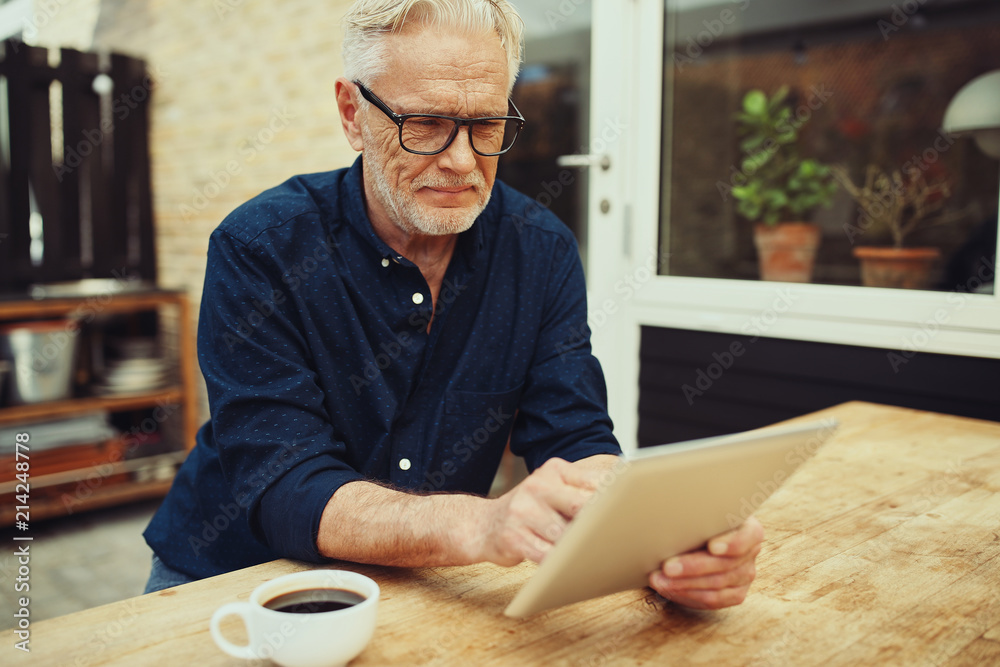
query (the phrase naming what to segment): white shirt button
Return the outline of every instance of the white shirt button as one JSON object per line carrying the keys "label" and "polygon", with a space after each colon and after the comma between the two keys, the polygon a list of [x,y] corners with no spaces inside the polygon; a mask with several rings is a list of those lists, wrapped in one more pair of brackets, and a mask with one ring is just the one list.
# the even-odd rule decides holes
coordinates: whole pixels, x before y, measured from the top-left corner
{"label": "white shirt button", "polygon": [[385,267],[389,267],[390,263],[390,261],[388,258],[384,258],[381,263],[382,266]]}
{"label": "white shirt button", "polygon": [[417,292],[412,297],[413,303],[419,305],[423,303],[424,301],[424,297],[421,293]]}
{"label": "white shirt button", "polygon": [[404,458],[399,461],[399,466],[401,470],[406,471],[411,468],[411,464],[410,459]]}

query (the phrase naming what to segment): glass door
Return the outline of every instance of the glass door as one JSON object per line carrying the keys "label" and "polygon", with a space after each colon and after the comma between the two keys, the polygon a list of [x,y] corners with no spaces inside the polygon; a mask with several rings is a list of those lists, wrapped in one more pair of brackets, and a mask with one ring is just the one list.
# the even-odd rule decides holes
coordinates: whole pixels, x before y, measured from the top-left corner
{"label": "glass door", "polygon": [[589,328],[607,377],[612,414],[629,414],[629,394],[618,390],[628,382],[613,352],[638,350],[637,330],[624,314],[639,289],[651,282],[657,268],[657,250],[652,250],[636,264],[633,259],[633,209],[635,183],[628,180],[637,174],[631,166],[638,141],[657,135],[634,134],[639,119],[632,98],[635,79],[628,71],[637,56],[631,36],[639,18],[637,3],[615,0],[513,0],[526,23],[525,63],[512,96],[529,123],[512,151],[501,160],[498,177],[554,211],[576,233],[587,275],[590,306]]}
{"label": "glass door", "polygon": [[514,4],[525,23],[525,45],[524,62],[512,94],[513,100],[528,121],[513,149],[500,160],[498,174],[500,179],[554,212],[574,233],[582,249],[586,248],[588,169],[562,164],[561,157],[586,152],[588,147],[587,137],[590,119],[591,43],[591,0],[566,1],[560,0],[515,0]]}

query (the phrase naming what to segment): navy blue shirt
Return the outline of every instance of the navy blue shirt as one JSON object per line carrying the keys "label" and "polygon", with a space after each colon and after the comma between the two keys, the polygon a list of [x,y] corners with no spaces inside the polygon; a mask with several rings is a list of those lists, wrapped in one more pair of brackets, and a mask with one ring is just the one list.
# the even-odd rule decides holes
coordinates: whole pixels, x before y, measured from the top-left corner
{"label": "navy blue shirt", "polygon": [[201,578],[283,557],[321,562],[316,543],[321,513],[337,488],[354,480],[373,480],[411,491],[488,493],[509,436],[511,448],[532,470],[553,456],[572,461],[600,453],[620,454],[607,411],[604,376],[590,349],[584,277],[574,236],[551,212],[497,181],[490,202],[471,229],[461,234],[442,286],[430,331],[431,295],[419,268],[380,240],[366,215],[360,157],[350,169],[296,177],[240,206],[211,235],[198,332],[198,354],[208,390],[210,415],[164,502],[145,532],[146,541],[170,568]]}

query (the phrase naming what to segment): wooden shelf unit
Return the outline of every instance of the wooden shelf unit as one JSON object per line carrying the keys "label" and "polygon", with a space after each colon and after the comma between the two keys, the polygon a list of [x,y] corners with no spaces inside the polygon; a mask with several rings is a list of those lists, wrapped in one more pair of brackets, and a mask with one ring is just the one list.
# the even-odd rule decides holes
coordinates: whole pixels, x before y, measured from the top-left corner
{"label": "wooden shelf unit", "polygon": [[[0,427],[8,428],[46,420],[69,417],[99,411],[114,413],[154,408],[167,405],[180,407],[180,428],[184,451],[111,462],[105,461],[59,473],[31,477],[30,516],[34,520],[163,496],[170,487],[171,479],[162,479],[162,473],[150,480],[137,481],[131,476],[161,469],[165,463],[179,464],[194,445],[198,427],[197,400],[195,382],[195,344],[191,323],[191,306],[186,294],[180,291],[155,290],[138,292],[119,292],[112,295],[29,299],[0,299],[0,324],[48,317],[86,318],[90,314],[121,314],[157,311],[165,306],[177,309],[177,338],[176,363],[178,370],[178,384],[156,391],[114,396],[84,396],[43,403],[0,407]],[[11,525],[15,519],[14,505],[4,502],[0,512],[0,526]],[[0,481],[0,496],[6,501],[16,485],[6,478]],[[101,480],[116,478],[114,483],[79,486],[94,478]],[[129,482],[118,481],[125,475],[129,476]]]}
{"label": "wooden shelf unit", "polygon": [[156,391],[112,397],[86,397],[43,403],[0,408],[0,426],[15,424],[20,422],[37,421],[53,417],[67,417],[99,411],[118,412],[153,407],[160,403],[178,404],[183,402],[185,393],[182,385]]}
{"label": "wooden shelf unit", "polygon": [[[32,500],[30,517],[34,521],[48,519],[75,513],[130,503],[165,496],[171,485],[173,480],[148,482],[136,482],[111,486],[96,492],[92,495],[85,498],[78,498],[69,503],[59,496],[45,496]],[[0,511],[0,525],[5,526],[13,525],[15,518],[14,506],[4,506]]]}

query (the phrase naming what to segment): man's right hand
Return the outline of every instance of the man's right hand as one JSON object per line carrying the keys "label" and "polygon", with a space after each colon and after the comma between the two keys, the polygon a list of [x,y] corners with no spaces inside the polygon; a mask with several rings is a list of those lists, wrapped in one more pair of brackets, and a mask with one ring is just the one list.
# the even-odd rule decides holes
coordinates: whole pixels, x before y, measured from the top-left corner
{"label": "man's right hand", "polygon": [[597,489],[605,471],[611,469],[619,458],[611,456],[603,456],[572,463],[556,458],[550,459],[511,491],[491,501],[478,532],[481,540],[479,557],[473,559],[489,561],[506,566],[516,565],[526,559],[540,563],[565,530],[569,522]]}

